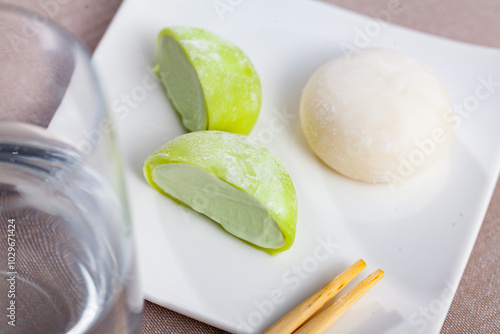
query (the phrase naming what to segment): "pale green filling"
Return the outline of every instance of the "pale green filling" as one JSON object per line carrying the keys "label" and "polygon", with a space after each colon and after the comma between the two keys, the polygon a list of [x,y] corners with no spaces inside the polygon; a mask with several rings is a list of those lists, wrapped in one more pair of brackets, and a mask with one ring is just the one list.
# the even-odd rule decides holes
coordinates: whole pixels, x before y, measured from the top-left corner
{"label": "pale green filling", "polygon": [[189,131],[198,131],[207,129],[207,117],[205,101],[203,91],[196,72],[179,44],[175,39],[168,35],[163,35],[158,46],[158,62],[161,80],[174,107],[181,117],[184,125]]}
{"label": "pale green filling", "polygon": [[285,243],[285,238],[277,223],[268,213],[265,207],[252,196],[198,167],[179,163],[162,165],[155,168],[152,173],[153,181],[164,191],[171,196],[186,204],[195,210],[207,216],[220,224],[225,230],[238,237],[256,245],[266,248],[281,248]]}

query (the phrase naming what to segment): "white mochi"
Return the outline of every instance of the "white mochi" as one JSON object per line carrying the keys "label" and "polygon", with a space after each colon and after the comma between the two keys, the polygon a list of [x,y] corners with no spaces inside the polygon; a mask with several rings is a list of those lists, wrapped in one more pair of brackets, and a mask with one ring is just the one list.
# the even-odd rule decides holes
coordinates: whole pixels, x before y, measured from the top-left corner
{"label": "white mochi", "polygon": [[420,62],[391,50],[371,49],[345,55],[334,59],[320,67],[311,77],[303,90],[300,109],[302,128],[310,146],[317,156],[337,172],[354,179],[372,183],[400,181],[427,166],[444,152],[452,136],[452,125],[448,120],[452,110],[450,99],[440,79]]}

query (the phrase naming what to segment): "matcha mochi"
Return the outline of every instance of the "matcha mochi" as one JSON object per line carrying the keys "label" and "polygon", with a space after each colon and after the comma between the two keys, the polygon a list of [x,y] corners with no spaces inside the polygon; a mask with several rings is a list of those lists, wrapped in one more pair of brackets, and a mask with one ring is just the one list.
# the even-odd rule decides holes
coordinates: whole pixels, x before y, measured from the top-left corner
{"label": "matcha mochi", "polygon": [[277,254],[291,247],[294,241],[297,215],[296,193],[290,177],[281,161],[267,149],[253,140],[243,135],[219,131],[199,131],[180,136],[165,144],[147,158],[144,167],[144,173],[147,180],[158,191],[184,204],[218,222],[226,231],[271,254]]}
{"label": "matcha mochi", "polygon": [[218,130],[244,134],[250,133],[258,117],[261,103],[261,87],[258,75],[253,65],[244,52],[230,42],[212,33],[201,29],[187,27],[163,29],[159,34],[157,44],[157,70],[162,83],[173,106],[181,118],[184,125],[189,131],[212,130]]}

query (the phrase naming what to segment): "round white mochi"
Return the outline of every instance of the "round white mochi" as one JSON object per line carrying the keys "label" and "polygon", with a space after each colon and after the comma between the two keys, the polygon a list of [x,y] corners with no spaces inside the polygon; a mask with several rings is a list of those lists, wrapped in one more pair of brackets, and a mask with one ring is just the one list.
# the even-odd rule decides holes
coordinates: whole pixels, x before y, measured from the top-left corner
{"label": "round white mochi", "polygon": [[308,142],[315,154],[329,166],[344,175],[354,179],[372,183],[397,182],[411,176],[417,171],[428,165],[440,155],[448,145],[452,135],[451,123],[446,121],[445,115],[451,112],[451,103],[444,86],[436,75],[418,61],[393,51],[380,49],[370,49],[361,52],[344,55],[334,59],[319,68],[309,80],[302,94],[300,110],[302,127]]}

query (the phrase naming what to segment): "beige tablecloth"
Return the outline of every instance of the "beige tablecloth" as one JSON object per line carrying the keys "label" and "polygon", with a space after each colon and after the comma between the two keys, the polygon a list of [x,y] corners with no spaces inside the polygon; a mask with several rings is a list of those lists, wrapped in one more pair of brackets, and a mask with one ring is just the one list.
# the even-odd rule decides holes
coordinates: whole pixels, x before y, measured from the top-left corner
{"label": "beige tablecloth", "polygon": [[[446,333],[500,333],[500,183],[498,183],[478,238],[441,332]],[[439,1],[425,0],[416,1],[400,0],[403,8],[400,14],[392,17],[392,22],[401,25],[433,34],[475,44],[500,48],[500,0],[443,0]],[[76,1],[60,0],[0,0],[0,3],[10,3],[36,11],[55,20],[71,32],[87,46],[90,50],[94,50],[120,4],[121,0],[80,0]],[[220,330],[146,301],[145,305],[143,333],[225,333]],[[351,10],[373,16],[399,0],[323,0]]]}

